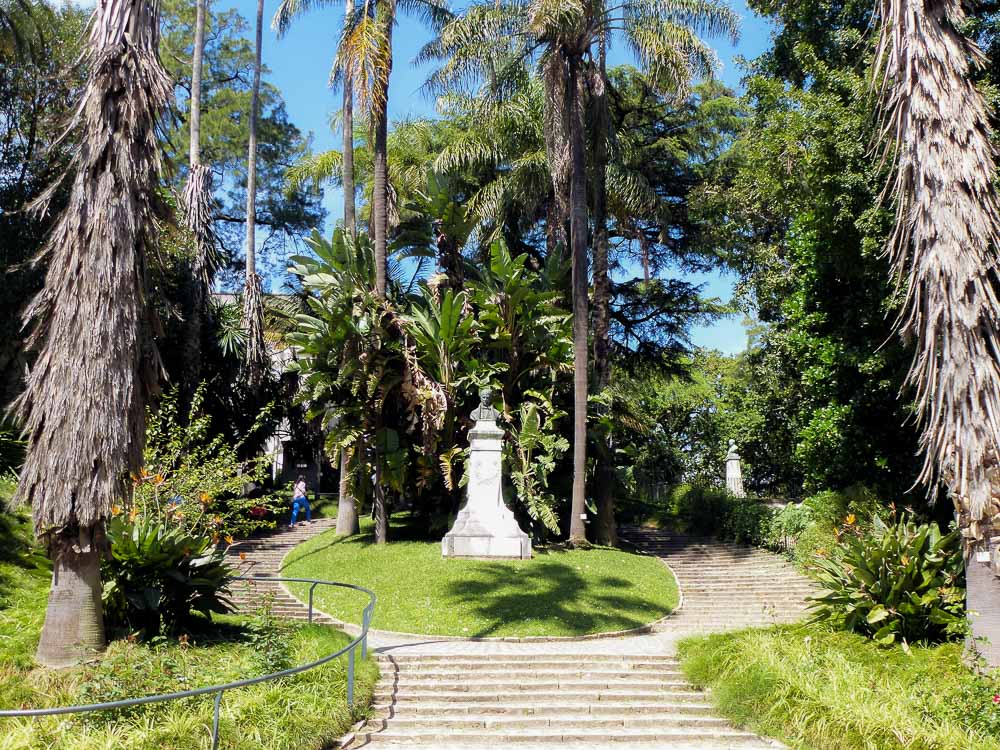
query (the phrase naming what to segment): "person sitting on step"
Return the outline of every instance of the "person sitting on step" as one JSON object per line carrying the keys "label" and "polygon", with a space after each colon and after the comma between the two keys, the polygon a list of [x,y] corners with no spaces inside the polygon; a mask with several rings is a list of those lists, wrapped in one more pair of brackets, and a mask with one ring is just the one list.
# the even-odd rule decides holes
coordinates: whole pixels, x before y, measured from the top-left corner
{"label": "person sitting on step", "polygon": [[306,523],[311,524],[311,508],[306,495],[306,483],[303,476],[299,474],[294,486],[292,504],[292,513],[289,528],[294,528],[300,510],[304,510],[306,515]]}

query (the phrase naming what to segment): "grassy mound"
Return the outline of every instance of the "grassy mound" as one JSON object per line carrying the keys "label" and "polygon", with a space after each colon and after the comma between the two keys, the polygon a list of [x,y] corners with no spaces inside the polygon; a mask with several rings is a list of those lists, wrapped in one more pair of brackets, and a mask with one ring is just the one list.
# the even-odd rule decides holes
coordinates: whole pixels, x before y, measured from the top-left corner
{"label": "grassy mound", "polygon": [[712,697],[727,718],[793,746],[826,750],[906,748],[910,750],[987,750],[1000,744],[1000,684],[1000,680],[979,678],[963,665],[961,644],[911,648],[908,654],[900,648],[881,648],[861,636],[840,632],[829,632],[816,627],[794,626],[752,630],[688,639],[678,645],[685,675],[699,686],[712,688]]}
{"label": "grassy mound", "polygon": [[[363,525],[362,534],[343,538],[327,531],[290,552],[283,573],[288,576],[324,578],[363,585],[379,596],[373,628],[423,634],[477,637],[518,636],[573,636],[638,627],[664,616],[678,604],[677,584],[668,570],[656,559],[614,549],[568,550],[556,547],[535,549],[532,561],[444,560],[439,541],[405,539],[406,529],[394,529],[394,540],[381,548],[373,543],[370,525]],[[365,599],[355,592],[318,587],[314,599],[321,610],[349,622],[358,622]],[[298,586],[296,593],[306,597],[307,587]]]}
{"label": "grassy mound", "polygon": [[[153,645],[114,641],[99,661],[73,669],[56,671],[35,667],[32,658],[44,617],[50,572],[44,562],[30,552],[30,529],[26,519],[0,513],[0,708],[48,707],[128,698],[227,682],[310,661],[337,650],[349,640],[343,633],[322,626],[300,627],[278,622],[266,616],[250,618],[223,617],[182,639],[163,639]],[[295,677],[227,692],[222,700],[220,747],[233,749],[312,750],[328,746],[348,729],[363,709],[346,709],[346,663],[339,660]],[[0,719],[0,750],[107,750],[202,750],[210,745],[213,700],[211,696],[118,711],[32,719]],[[357,662],[356,706],[367,706],[378,674],[374,661]],[[0,484],[0,500],[12,488]]]}

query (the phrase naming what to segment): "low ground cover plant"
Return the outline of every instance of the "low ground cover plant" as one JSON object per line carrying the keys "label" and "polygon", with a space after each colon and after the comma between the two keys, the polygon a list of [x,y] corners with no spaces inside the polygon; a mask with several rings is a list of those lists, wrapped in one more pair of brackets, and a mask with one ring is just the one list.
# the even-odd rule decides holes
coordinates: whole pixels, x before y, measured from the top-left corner
{"label": "low ground cover plant", "polygon": [[1000,678],[977,676],[963,662],[961,643],[885,648],[860,635],[815,625],[773,627],[685,639],[678,646],[684,674],[699,687],[711,688],[713,700],[728,719],[785,742],[790,746],[824,750],[899,750],[994,750],[1000,742]]}
{"label": "low ground cover plant", "polygon": [[163,517],[119,514],[112,519],[107,528],[110,555],[102,566],[104,611],[107,624],[150,639],[163,633],[174,634],[191,625],[197,615],[210,619],[213,614],[225,614],[233,610],[228,588],[237,572],[227,561],[226,550],[216,545],[211,535],[189,530],[173,521],[170,512]]}

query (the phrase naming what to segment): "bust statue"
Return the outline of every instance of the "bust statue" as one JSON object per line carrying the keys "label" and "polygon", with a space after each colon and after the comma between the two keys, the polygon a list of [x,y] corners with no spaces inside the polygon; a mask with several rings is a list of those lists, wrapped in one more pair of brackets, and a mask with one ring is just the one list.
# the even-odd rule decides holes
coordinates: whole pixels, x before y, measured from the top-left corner
{"label": "bust statue", "polygon": [[497,410],[492,407],[492,388],[485,387],[480,390],[480,403],[470,416],[474,422],[485,421],[495,421],[498,416]]}

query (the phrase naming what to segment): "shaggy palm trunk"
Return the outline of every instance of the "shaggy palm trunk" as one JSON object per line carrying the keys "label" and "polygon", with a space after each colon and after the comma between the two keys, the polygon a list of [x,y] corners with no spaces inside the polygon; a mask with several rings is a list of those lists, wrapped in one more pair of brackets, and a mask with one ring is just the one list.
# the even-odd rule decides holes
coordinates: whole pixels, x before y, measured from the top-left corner
{"label": "shaggy palm trunk", "polygon": [[189,172],[184,194],[184,211],[185,223],[195,240],[195,256],[190,267],[188,311],[185,335],[185,389],[192,395],[200,379],[202,354],[201,350],[203,321],[208,292],[208,253],[211,240],[212,188],[211,171],[200,163],[200,114],[206,7],[206,0],[197,0],[196,9],[195,34],[192,63],[192,81],[189,114]]}
{"label": "shaggy palm trunk", "polygon": [[[598,69],[592,77],[592,94],[595,116],[592,125],[594,129],[594,175],[593,198],[594,226],[593,274],[594,278],[594,360],[595,390],[602,393],[610,384],[611,372],[609,324],[610,287],[608,252],[609,248],[606,209],[606,179],[609,118],[606,87],[606,46],[602,38],[600,45]],[[610,431],[605,435],[599,435],[597,460],[594,481],[594,494],[597,506],[597,516],[594,536],[597,543],[609,546],[617,545],[614,496],[613,437]]]}
{"label": "shaggy palm trunk", "polygon": [[998,585],[987,561],[997,553],[993,540],[1000,532],[1000,371],[997,324],[1000,308],[994,286],[1000,230],[1000,210],[992,182],[996,169],[986,104],[970,77],[969,60],[982,60],[982,53],[957,30],[965,20],[961,0],[881,0],[882,27],[876,69],[883,73],[885,121],[883,134],[896,151],[896,229],[889,242],[896,279],[907,295],[899,326],[903,339],[915,342],[916,352],[907,381],[917,392],[917,412],[925,461],[921,478],[930,488],[943,478],[954,501],[966,547],[969,607],[988,607],[992,615],[971,618],[975,645],[984,637],[991,644],[985,652],[993,667],[1000,665],[1000,617],[996,616]]}
{"label": "shaggy palm trunk", "polygon": [[578,544],[586,542],[586,460],[588,381],[588,259],[587,245],[588,219],[586,189],[586,166],[583,117],[579,85],[579,60],[570,59],[567,94],[570,117],[571,180],[570,185],[570,236],[572,259],[572,293],[574,372],[574,415],[573,478],[569,542]]}
{"label": "shaggy palm trunk", "polygon": [[253,388],[261,384],[267,366],[267,359],[263,331],[263,305],[261,281],[256,272],[256,247],[255,242],[256,202],[257,130],[259,115],[263,17],[263,0],[257,2],[255,59],[249,130],[246,217],[246,272],[243,314],[243,324],[246,335],[246,348],[243,365],[245,379]]}
{"label": "shaggy palm trunk", "polygon": [[[43,250],[49,261],[43,289],[25,312],[25,322],[35,324],[29,344],[37,354],[16,407],[26,430],[27,454],[18,485],[17,502],[32,506],[36,534],[46,543],[54,559],[53,586],[37,652],[39,662],[62,667],[89,657],[104,645],[99,566],[103,527],[114,503],[125,503],[129,494],[123,476],[141,470],[145,403],[157,375],[155,350],[144,296],[145,256],[155,251],[156,221],[168,216],[160,199],[161,157],[158,135],[173,86],[158,57],[159,21],[156,3],[98,0],[85,55],[88,78],[71,126],[81,139],[71,165],[73,176],[69,199]],[[59,182],[43,195],[35,208],[44,212]]]}

